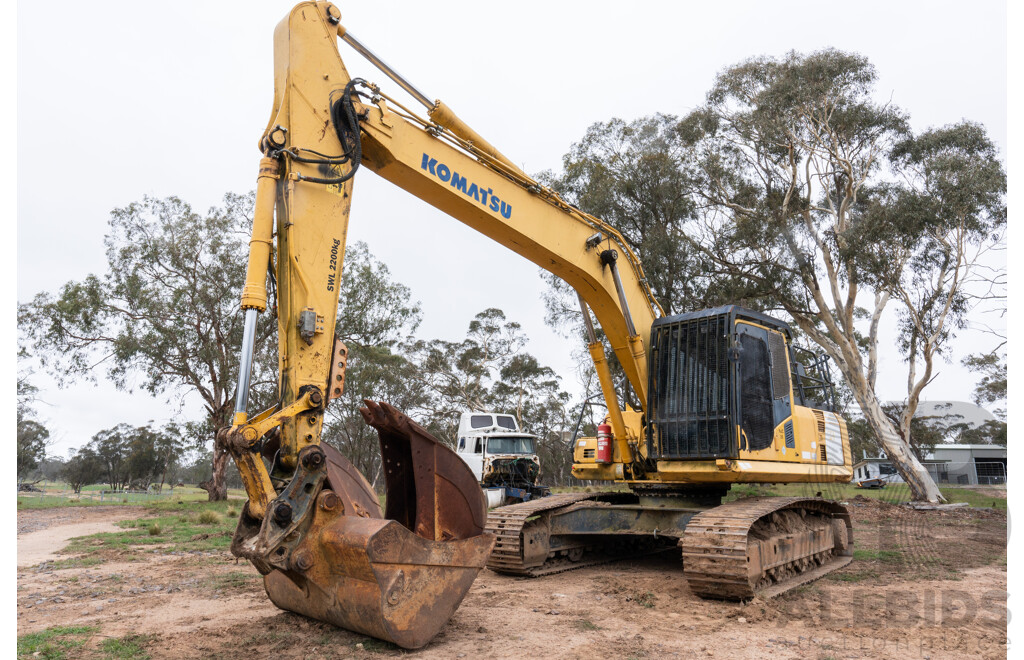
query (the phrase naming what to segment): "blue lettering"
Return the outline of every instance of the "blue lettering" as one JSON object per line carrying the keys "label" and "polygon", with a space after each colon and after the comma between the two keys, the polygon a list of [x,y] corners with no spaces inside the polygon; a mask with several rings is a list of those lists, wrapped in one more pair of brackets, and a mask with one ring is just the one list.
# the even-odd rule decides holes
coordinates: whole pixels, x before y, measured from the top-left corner
{"label": "blue lettering", "polygon": [[421,169],[428,170],[431,174],[435,174],[435,165],[437,164],[437,160],[431,158],[424,152],[421,165]]}
{"label": "blue lettering", "polygon": [[510,219],[512,212],[511,204],[506,203],[494,194],[493,188],[484,189],[475,183],[471,183],[467,178],[451,170],[445,163],[439,163],[436,158],[431,158],[427,153],[423,153],[421,164],[421,169],[429,172],[443,182],[448,183],[452,187],[478,202],[493,212],[499,212],[506,219]]}

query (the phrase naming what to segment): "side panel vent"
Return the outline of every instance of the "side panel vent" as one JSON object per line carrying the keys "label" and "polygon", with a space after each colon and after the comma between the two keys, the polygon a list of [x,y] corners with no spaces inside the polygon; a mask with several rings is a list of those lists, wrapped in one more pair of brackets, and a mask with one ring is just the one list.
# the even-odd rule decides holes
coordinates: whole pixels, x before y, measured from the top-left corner
{"label": "side panel vent", "polygon": [[817,423],[817,428],[819,436],[824,437],[825,431],[825,421],[823,412],[819,410],[812,410],[813,413],[816,419]]}
{"label": "side panel vent", "polygon": [[785,445],[787,449],[795,449],[795,441],[792,421],[787,421],[784,426],[785,440]]}

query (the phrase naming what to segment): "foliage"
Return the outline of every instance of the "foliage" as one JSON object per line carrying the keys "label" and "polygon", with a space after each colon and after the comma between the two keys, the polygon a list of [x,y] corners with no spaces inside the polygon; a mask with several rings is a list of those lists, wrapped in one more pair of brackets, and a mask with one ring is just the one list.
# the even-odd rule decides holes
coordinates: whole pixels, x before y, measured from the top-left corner
{"label": "foliage", "polygon": [[[46,449],[49,437],[49,432],[44,425],[33,419],[35,412],[32,404],[36,401],[37,388],[28,381],[32,371],[19,371],[17,381],[17,400],[16,413],[17,419],[16,452],[16,473],[19,481],[26,479],[46,458]],[[21,349],[18,355],[19,359],[26,357],[25,352]]]}
{"label": "foliage", "polygon": [[393,347],[416,330],[421,320],[422,315],[419,303],[412,301],[411,292],[407,286],[393,280],[389,268],[374,256],[364,242],[356,242],[346,248],[339,300],[338,320],[335,334],[350,347]]}
{"label": "foliage", "polygon": [[365,398],[389,402],[418,422],[422,422],[429,405],[429,397],[415,368],[401,353],[396,353],[385,346],[361,346],[356,344],[350,347],[345,387],[341,397],[327,406],[322,434],[323,440],[334,446],[366,476],[374,487],[378,485],[381,475],[381,459],[376,431],[366,424],[359,411]]}
{"label": "foliage", "polygon": [[[1005,177],[982,127],[968,122],[912,135],[904,111],[872,100],[877,72],[865,58],[833,49],[805,55],[791,53],[783,59],[754,58],[720,73],[706,103],[680,123],[679,137],[690,145],[696,194],[704,202],[692,243],[714,273],[741,278],[790,317],[801,332],[824,349],[837,364],[872,430],[920,499],[937,499],[940,493],[908,450],[913,443],[912,421],[922,390],[932,378],[932,365],[970,309],[967,288],[972,267],[1005,219]],[[901,347],[908,362],[908,393],[895,424],[882,410],[874,393],[878,369],[878,322],[891,299],[900,304]],[[858,306],[863,297],[873,298],[871,310]]]}
{"label": "foliage", "polygon": [[[143,552],[151,546],[158,545],[161,551],[167,554],[196,551],[226,551],[230,545],[236,523],[234,519],[221,517],[228,507],[227,502],[181,502],[172,501],[153,507],[157,515],[149,518],[128,520],[118,523],[122,530],[113,532],[105,532],[72,539],[64,550],[66,553],[80,555],[79,559],[101,559],[115,556],[120,560],[128,559],[134,554]],[[150,530],[155,526],[160,527],[160,534],[152,535]]]}
{"label": "foliage", "polygon": [[64,464],[60,474],[61,478],[68,483],[76,494],[80,493],[83,487],[94,483],[103,478],[104,470],[103,463],[92,447],[86,446],[74,452]]}
{"label": "foliage", "polygon": [[[980,373],[982,376],[975,389],[973,397],[974,402],[978,405],[992,404],[1006,401],[1007,395],[1007,382],[1008,374],[1005,354],[994,351],[986,354],[974,354],[963,359],[963,364],[973,371]],[[996,415],[1004,419],[1006,411],[998,407],[995,411]]]}
{"label": "foliage", "polygon": [[405,348],[415,366],[417,375],[433,398],[428,414],[426,427],[439,431],[443,437],[451,438],[455,435],[460,414],[465,411],[483,411],[489,409],[491,385],[507,362],[520,353],[527,341],[518,323],[507,320],[503,312],[495,308],[490,308],[477,314],[469,325],[465,339],[460,342],[441,340],[415,340]]}
{"label": "foliage", "polygon": [[1007,442],[1008,426],[1007,422],[1000,420],[988,420],[978,427],[964,427],[959,430],[959,441],[964,444],[994,444],[1006,446]]}
{"label": "foliage", "polygon": [[[910,447],[919,460],[924,460],[927,455],[933,451],[936,445],[955,440],[963,441],[964,433],[970,434],[970,427],[962,422],[962,417],[954,414],[915,415],[911,422]],[[851,450],[855,462],[862,459],[865,455],[875,457],[886,450],[878,441],[869,424],[863,418],[847,419],[847,425],[850,436]],[[889,402],[882,405],[883,412],[893,425],[898,425],[904,408],[902,403]]]}
{"label": "foliage", "polygon": [[33,420],[23,419],[17,419],[17,454],[16,459],[18,480],[23,480],[38,467],[40,463],[46,456],[46,442],[49,437],[49,431],[41,424]]}
{"label": "foliage", "polygon": [[500,370],[499,379],[492,386],[490,396],[490,407],[495,410],[514,414],[521,429],[539,436],[536,449],[541,466],[542,476],[541,481],[546,485],[566,484],[569,480],[571,467],[571,453],[567,448],[567,435],[571,430],[570,419],[574,420],[568,409],[570,395],[561,388],[560,379],[551,368],[540,365],[534,355],[520,354],[511,358]]}
{"label": "foliage", "polygon": [[[840,370],[869,427],[922,499],[936,499],[940,494],[911,453],[914,414],[922,391],[933,376],[933,363],[979,302],[998,300],[1003,276],[978,270],[979,258],[1001,242],[1005,219],[1005,174],[983,126],[968,122],[912,134],[906,113],[892,104],[874,101],[877,71],[865,57],[828,48],[811,54],[788,53],[784,58],[756,57],[725,69],[716,78],[704,104],[680,120],[666,115],[594,125],[564,158],[564,174],[544,178],[573,203],[618,225],[640,256],[655,294],[666,310],[677,311],[731,302],[785,314],[799,333],[825,350]],[[884,413],[875,395],[880,320],[892,300],[898,305],[901,347],[908,363],[908,396],[895,419]],[[580,336],[578,311],[567,287],[549,279],[548,322]]]}
{"label": "foliage", "polygon": [[[36,347],[41,360],[61,383],[95,378],[101,364],[116,387],[130,390],[136,381],[151,394],[183,395],[195,391],[203,401],[211,428],[229,421],[242,327],[237,301],[244,274],[248,227],[251,223],[253,195],[227,195],[222,206],[201,215],[179,198],[149,199],[112,211],[106,242],[107,272],[65,284],[57,294],[42,293],[19,309],[19,320]],[[262,345],[270,331],[257,336],[257,347]],[[211,490],[212,499],[223,495],[221,488]]]}
{"label": "foliage", "polygon": [[[254,195],[225,194],[224,205],[201,216],[179,198],[149,199],[113,211],[106,240],[107,268],[105,274],[67,283],[55,296],[44,292],[19,308],[19,324],[37,348],[41,359],[60,382],[95,378],[100,368],[120,388],[129,390],[138,378],[150,394],[182,395],[197,392],[206,406],[205,420],[183,426],[182,434],[193,439],[196,447],[208,446],[216,430],[230,422],[243,321],[237,301],[244,280]],[[418,325],[420,312],[405,286],[392,282],[386,267],[372,257],[364,243],[349,247],[340,297],[339,337],[355,346],[394,345]],[[251,407],[258,408],[277,400],[277,349],[269,339],[276,333],[276,322],[258,323]],[[211,478],[204,484],[213,500],[224,498],[226,493],[227,455],[222,447],[213,448]],[[147,455],[143,452],[134,453],[136,460],[172,467],[166,444]],[[122,469],[114,464],[123,451],[111,446],[103,453],[112,477]],[[153,472],[138,464],[127,471],[133,475]],[[117,439],[107,437],[99,442],[117,445]]]}
{"label": "foliage", "polygon": [[892,206],[895,212],[885,214],[888,221],[875,243],[889,246],[896,254],[870,273],[877,287],[903,303],[900,312],[900,340],[909,365],[907,401],[901,414],[900,429],[903,434],[913,416],[921,393],[932,377],[934,358],[943,353],[955,331],[967,325],[969,313],[977,306],[972,284],[989,288],[983,298],[996,297],[991,292],[1002,287],[1001,277],[980,276],[979,263],[982,256],[1001,243],[1006,221],[1006,177],[995,148],[981,125],[966,121],[904,138],[894,146],[890,161],[906,182],[899,188]]}
{"label": "foliage", "polygon": [[[781,60],[767,57],[749,59],[720,73],[704,104],[679,123],[679,136],[689,147],[695,195],[702,200],[702,215],[689,242],[703,257],[709,272],[729,278],[741,278],[756,292],[788,315],[801,332],[825,350],[837,365],[868,423],[907,482],[915,486],[918,499],[939,499],[939,491],[884,413],[873,391],[877,374],[878,323],[890,294],[882,289],[870,290],[870,268],[887,260],[877,257],[876,238],[866,229],[884,224],[868,222],[882,215],[864,212],[865,203],[887,199],[871,192],[888,152],[908,134],[906,115],[897,108],[871,100],[877,72],[864,57],[831,49],[805,55],[791,53]],[[857,304],[863,290],[874,294],[873,309],[865,314]],[[871,321],[866,336],[858,327],[866,318]],[[901,264],[889,263],[897,271]]]}
{"label": "foliage", "polygon": [[[680,166],[684,153],[674,133],[679,118],[669,115],[658,114],[627,123],[617,118],[590,126],[582,139],[573,145],[563,159],[563,173],[558,176],[546,171],[539,176],[568,201],[582,210],[605,220],[618,229],[641,261],[655,297],[668,314],[704,307],[714,287],[701,273],[691,250],[685,247],[683,239],[686,225],[695,215],[695,200],[687,194],[689,174]],[[557,328],[567,321],[578,322],[578,306],[570,288],[557,278],[547,276],[555,297],[547,296],[548,315]]]}
{"label": "foliage", "polygon": [[[121,424],[98,432],[73,461],[97,461],[103,476],[112,490],[123,490],[131,487],[144,490],[159,476],[161,488],[170,466],[181,456],[183,449],[180,431],[176,425],[171,424],[159,429],[148,426],[133,427],[127,424]],[[82,465],[75,465],[74,470],[86,470]]]}
{"label": "foliage", "polygon": [[120,638],[112,638],[104,640],[100,646],[106,657],[112,660],[148,660],[152,657],[145,649],[146,645],[154,639],[154,635],[142,635],[132,633]]}
{"label": "foliage", "polygon": [[416,392],[424,426],[437,436],[452,443],[462,412],[495,411],[514,415],[522,429],[539,437],[537,452],[541,462],[541,482],[548,485],[564,484],[569,477],[571,458],[565,448],[566,436],[570,431],[569,395],[562,390],[559,377],[525,350],[527,339],[518,323],[508,319],[500,309],[490,308],[478,313],[468,326],[465,338],[461,341],[433,340],[416,340],[403,347],[409,357],[408,377],[420,387]]}

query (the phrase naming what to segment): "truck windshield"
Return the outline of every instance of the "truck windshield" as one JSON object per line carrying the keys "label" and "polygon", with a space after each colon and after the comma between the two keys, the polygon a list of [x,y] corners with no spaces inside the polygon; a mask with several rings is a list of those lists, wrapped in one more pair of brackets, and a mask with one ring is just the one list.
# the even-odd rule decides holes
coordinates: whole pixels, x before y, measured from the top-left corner
{"label": "truck windshield", "polygon": [[490,454],[534,454],[534,439],[530,437],[492,437],[487,440],[487,452]]}

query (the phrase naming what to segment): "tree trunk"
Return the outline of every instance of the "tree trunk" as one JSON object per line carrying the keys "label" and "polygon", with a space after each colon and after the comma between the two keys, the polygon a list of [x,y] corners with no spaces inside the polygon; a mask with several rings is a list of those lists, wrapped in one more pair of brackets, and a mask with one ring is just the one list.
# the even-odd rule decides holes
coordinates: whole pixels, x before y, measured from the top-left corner
{"label": "tree trunk", "polygon": [[214,446],[214,452],[212,466],[212,476],[210,480],[199,484],[199,487],[207,491],[209,496],[207,501],[222,501],[227,499],[226,475],[226,471],[230,455],[227,450],[220,445],[215,439]]}
{"label": "tree trunk", "polygon": [[884,413],[874,393],[851,383],[851,388],[860,406],[866,420],[881,443],[887,455],[911,490],[914,501],[946,502],[930,475],[907,444],[898,434],[892,423]]}

